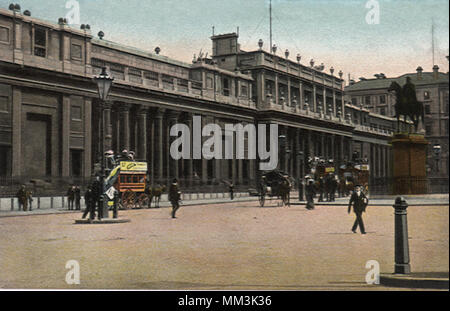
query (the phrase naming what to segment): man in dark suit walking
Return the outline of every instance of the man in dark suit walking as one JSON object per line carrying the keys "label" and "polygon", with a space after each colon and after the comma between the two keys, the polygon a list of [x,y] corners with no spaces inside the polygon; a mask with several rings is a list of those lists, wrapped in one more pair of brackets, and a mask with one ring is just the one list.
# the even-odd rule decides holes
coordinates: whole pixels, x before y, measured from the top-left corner
{"label": "man in dark suit walking", "polygon": [[365,212],[366,207],[368,203],[368,200],[364,193],[361,190],[361,185],[356,185],[355,190],[352,194],[349,203],[348,208],[348,212],[350,215],[351,208],[353,204],[353,209],[356,216],[356,218],[354,224],[352,228],[352,232],[355,233],[358,226],[359,226],[361,234],[366,234],[362,217],[362,213]]}

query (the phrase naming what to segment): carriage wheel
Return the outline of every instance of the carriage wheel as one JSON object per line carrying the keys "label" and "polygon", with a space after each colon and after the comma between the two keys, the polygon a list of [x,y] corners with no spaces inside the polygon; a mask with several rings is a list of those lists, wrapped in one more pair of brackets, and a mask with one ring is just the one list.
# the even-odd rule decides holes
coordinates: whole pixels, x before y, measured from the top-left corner
{"label": "carriage wheel", "polygon": [[128,190],[122,194],[122,206],[125,208],[123,209],[128,209],[133,208],[136,198],[136,194],[130,190]]}
{"label": "carriage wheel", "polygon": [[265,195],[263,194],[261,194],[259,198],[260,206],[263,207],[265,202]]}
{"label": "carriage wheel", "polygon": [[149,198],[147,194],[143,193],[139,195],[136,202],[136,208],[146,208],[148,206],[149,202]]}

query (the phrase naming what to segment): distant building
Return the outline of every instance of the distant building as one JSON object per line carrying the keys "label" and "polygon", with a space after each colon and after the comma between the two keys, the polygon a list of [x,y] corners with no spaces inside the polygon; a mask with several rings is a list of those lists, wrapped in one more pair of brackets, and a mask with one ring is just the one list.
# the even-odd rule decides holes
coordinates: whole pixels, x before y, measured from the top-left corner
{"label": "distant building", "polygon": [[[346,100],[356,107],[361,106],[370,111],[384,116],[395,117],[395,95],[387,91],[392,82],[395,81],[402,86],[406,83],[406,78],[410,76],[412,83],[416,86],[417,99],[424,103],[425,118],[424,123],[425,137],[430,143],[428,149],[427,164],[430,181],[434,188],[439,188],[439,184],[446,184],[448,190],[449,159],[448,157],[449,151],[448,143],[449,135],[449,74],[445,73],[439,72],[439,68],[436,64],[431,72],[424,72],[422,67],[418,67],[415,73],[409,73],[393,78],[388,78],[383,74],[376,74],[376,79],[366,79],[362,78],[357,82],[352,81],[345,89],[345,94]],[[437,146],[440,146],[440,153],[438,156],[435,152]]]}

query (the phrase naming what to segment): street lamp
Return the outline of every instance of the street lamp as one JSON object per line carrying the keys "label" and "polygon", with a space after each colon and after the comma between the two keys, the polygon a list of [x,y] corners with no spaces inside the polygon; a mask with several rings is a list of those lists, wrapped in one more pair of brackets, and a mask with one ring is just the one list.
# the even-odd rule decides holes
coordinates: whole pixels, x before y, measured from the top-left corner
{"label": "street lamp", "polygon": [[101,187],[100,185],[101,193],[99,199],[99,203],[98,218],[100,219],[106,216],[105,218],[108,218],[108,209],[104,203],[104,181],[105,175],[104,150],[104,114],[103,110],[104,108],[104,104],[107,98],[111,88],[114,78],[110,76],[106,71],[106,67],[102,67],[101,73],[97,76],[92,77],[94,81],[97,85],[100,102],[100,138],[101,174],[100,179]]}

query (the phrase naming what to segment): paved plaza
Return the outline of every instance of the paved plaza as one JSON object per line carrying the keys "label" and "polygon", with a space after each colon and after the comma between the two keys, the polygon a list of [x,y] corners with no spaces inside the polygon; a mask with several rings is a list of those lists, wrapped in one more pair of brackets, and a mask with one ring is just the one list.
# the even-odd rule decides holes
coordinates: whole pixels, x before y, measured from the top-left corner
{"label": "paved plaza", "polygon": [[[0,288],[125,289],[163,289],[238,290],[245,289],[268,290],[378,290],[397,289],[365,284],[366,261],[377,260],[382,273],[392,273],[394,265],[394,209],[390,206],[369,206],[364,218],[368,235],[353,234],[350,230],[355,216],[347,214],[346,206],[318,206],[310,212],[302,206],[277,207],[275,200],[260,208],[257,201],[185,206],[179,210],[177,219],[170,219],[170,208],[120,211],[119,217],[131,219],[131,223],[80,225],[73,222],[81,217],[81,213],[66,213],[0,218],[0,264],[2,268],[0,276]],[[408,208],[409,239],[412,272],[449,273],[449,206],[437,206],[412,206]],[[66,284],[66,263],[71,259],[80,263],[80,285]]]}

